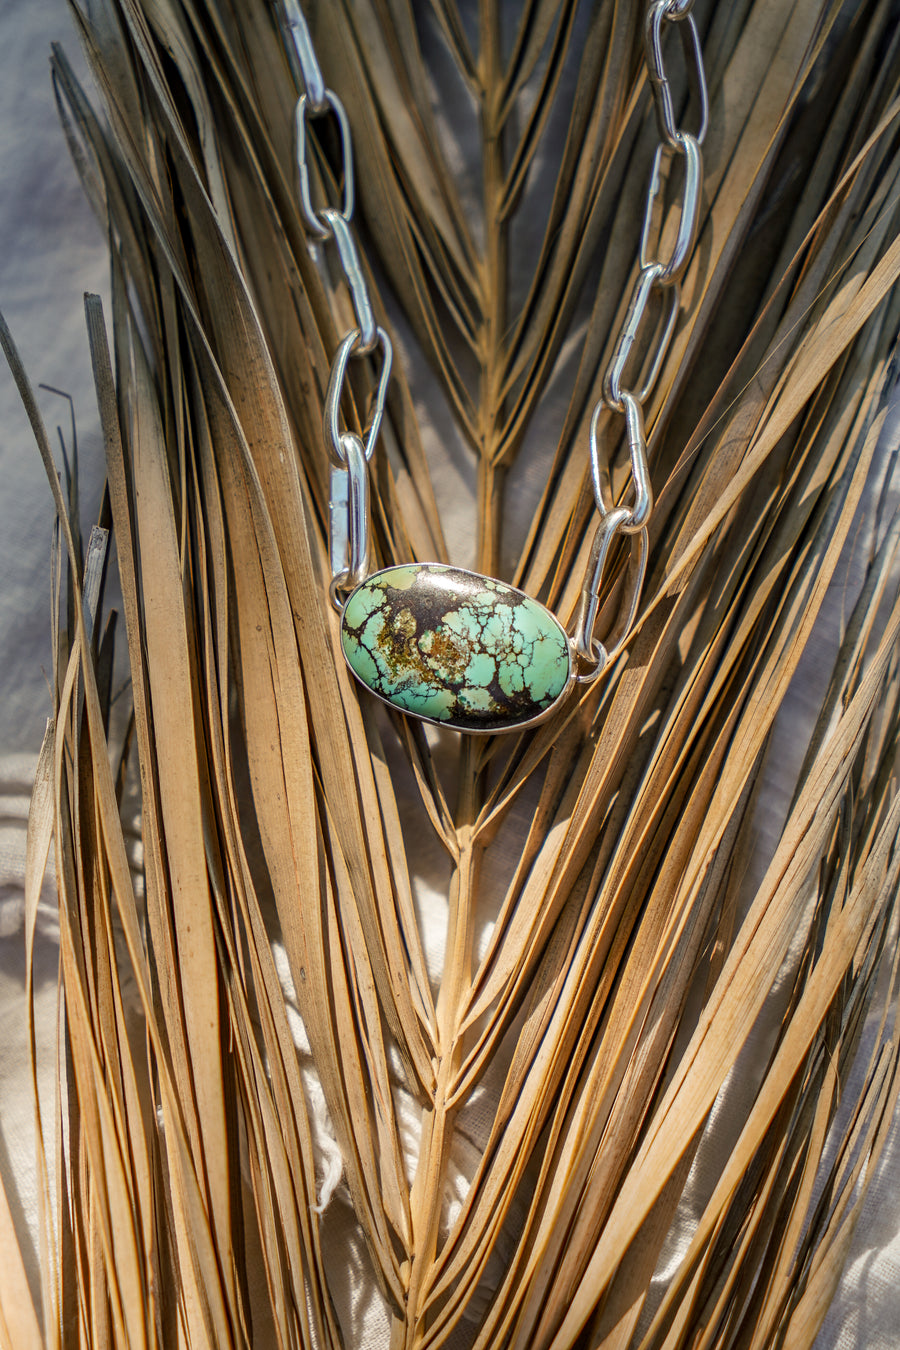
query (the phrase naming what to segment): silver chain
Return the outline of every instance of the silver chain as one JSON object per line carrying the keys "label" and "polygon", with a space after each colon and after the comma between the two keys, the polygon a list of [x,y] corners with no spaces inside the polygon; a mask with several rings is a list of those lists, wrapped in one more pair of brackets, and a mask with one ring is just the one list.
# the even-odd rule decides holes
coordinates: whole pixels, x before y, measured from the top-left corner
{"label": "silver chain", "polygon": [[[355,207],[355,186],[352,138],[346,111],[339,97],[325,84],[304,15],[297,0],[283,0],[285,17],[304,87],[295,107],[295,150],[301,213],[314,240],[332,243],[352,301],[356,325],[342,339],[334,356],[325,398],[324,437],[331,456],[329,503],[329,555],[332,574],[330,592],[335,608],[342,609],[342,595],[360,583],[368,575],[370,510],[368,465],[372,459],[385,408],[393,356],[391,338],[376,320],[352,225]],[[312,201],[307,125],[310,120],[327,116],[333,117],[339,130],[340,156],[336,181],[341,187],[341,203],[317,208]],[[341,427],[341,407],[350,360],[374,356],[380,349],[381,365],[365,439]]]}
{"label": "silver chain", "polygon": [[[647,12],[644,29],[644,50],[660,138],[655,154],[646,197],[639,253],[639,269],[624,318],[601,382],[601,394],[590,420],[590,462],[593,491],[599,517],[581,595],[573,642],[583,665],[580,681],[594,680],[618,654],[633,627],[646,569],[648,549],[647,527],[653,506],[643,408],[653,391],[674,333],[680,302],[680,284],[697,238],[702,180],[701,148],[708,126],[708,97],[699,35],[691,11],[694,0],[655,0]],[[699,125],[693,133],[678,127],[663,49],[665,27],[679,24],[693,103],[699,111]],[[615,540],[620,535],[628,539],[632,550],[616,621],[602,643],[594,635],[605,568]],[[677,227],[666,258],[656,256],[662,245],[660,226],[664,203],[663,165],[667,159],[669,168],[681,160],[681,195],[667,204],[669,213],[678,210]],[[618,416],[624,419],[624,435],[630,458],[630,507],[615,503],[610,485],[610,465],[617,437]],[[663,307],[647,345],[638,342],[645,325],[650,322],[651,304],[658,297]],[[641,367],[635,371],[635,352],[645,346]]]}
{"label": "silver chain", "polygon": [[[654,389],[674,333],[680,302],[680,286],[697,238],[702,180],[701,149],[708,125],[708,98],[702,53],[691,0],[653,0],[644,24],[644,52],[660,135],[645,201],[639,253],[639,270],[590,421],[590,469],[599,521],[594,535],[572,642],[582,664],[581,681],[594,680],[618,654],[634,625],[647,563],[647,527],[653,504],[643,410]],[[388,334],[376,321],[352,225],[355,203],[354,164],[349,120],[339,97],[326,86],[298,0],[282,0],[304,89],[295,108],[295,144],[301,212],[314,240],[333,243],[353,306],[356,324],[341,341],[333,361],[325,399],[324,436],[331,458],[329,554],[332,573],[330,592],[335,607],[342,609],[341,595],[359,584],[369,574],[369,468],[385,409],[393,352]],[[337,121],[341,151],[339,170],[340,203],[317,208],[311,198],[307,122],[326,115]],[[341,428],[341,404],[350,360],[373,356],[380,351],[382,360],[365,438]],[[679,128],[663,51],[665,29],[673,24],[680,28],[692,103],[698,110],[698,128],[692,132]],[[618,615],[602,644],[594,635],[605,568],[618,535],[630,541],[631,553]],[[630,459],[630,506],[616,503],[611,489],[610,467],[620,435],[618,418],[624,419],[624,436]],[[680,193],[668,201],[663,171],[681,162]],[[667,231],[668,256],[661,258],[663,217],[678,212],[676,227]],[[657,299],[661,309],[648,338],[643,337]],[[642,349],[640,368],[632,370]]]}

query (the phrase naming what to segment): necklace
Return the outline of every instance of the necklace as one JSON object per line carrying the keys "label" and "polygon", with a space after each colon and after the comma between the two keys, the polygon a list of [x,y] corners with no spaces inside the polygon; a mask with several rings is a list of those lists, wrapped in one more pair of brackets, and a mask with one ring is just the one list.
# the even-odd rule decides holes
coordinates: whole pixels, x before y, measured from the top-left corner
{"label": "necklace", "polygon": [[[295,138],[300,208],[313,239],[334,244],[357,323],[341,340],[332,364],[324,406],[324,438],[331,457],[329,512],[330,597],[341,616],[341,648],[351,672],[378,698],[406,715],[457,730],[481,734],[528,728],[553,715],[576,684],[594,681],[617,658],[634,625],[647,565],[649,520],[653,503],[643,414],[672,339],[679,310],[680,285],[697,237],[702,177],[701,148],[708,124],[708,102],[702,52],[690,0],[652,0],[644,22],[643,40],[646,69],[654,100],[659,138],[645,200],[637,276],[590,421],[589,444],[591,479],[598,518],[572,634],[543,604],[503,581],[442,563],[408,563],[369,573],[369,470],[384,413],[393,356],[389,335],[376,321],[352,225],[355,203],[354,166],[349,118],[338,96],[325,83],[299,0],[284,0],[288,28],[303,87],[295,108]],[[340,144],[341,204],[318,207],[313,204],[308,153],[308,122],[325,115],[336,119]],[[378,362],[373,410],[364,436],[342,428],[340,411],[349,362],[369,358]],[[665,28],[679,26],[692,100],[700,112],[696,131],[679,128],[663,50]],[[620,535],[631,546],[618,616],[602,641],[595,635],[603,578],[614,543]],[[612,425],[622,427],[630,461],[629,506],[614,498],[610,480]],[[680,192],[667,194],[668,170],[680,164]],[[659,301],[662,312],[645,340],[653,303]],[[639,370],[630,377],[638,348],[647,348]]]}

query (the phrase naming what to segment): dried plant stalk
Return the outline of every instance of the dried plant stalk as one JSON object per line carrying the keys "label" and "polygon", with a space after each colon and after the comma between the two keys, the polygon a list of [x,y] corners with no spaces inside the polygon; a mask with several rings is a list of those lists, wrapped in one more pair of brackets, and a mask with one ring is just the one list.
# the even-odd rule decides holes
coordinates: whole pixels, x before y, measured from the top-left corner
{"label": "dried plant stalk", "polygon": [[[60,904],[66,1062],[55,1216],[41,1132],[43,1304],[21,1299],[24,1272],[1,1204],[0,1336],[19,1346],[363,1346],[340,1292],[349,1241],[334,1232],[322,1151],[336,1154],[392,1349],[811,1345],[821,1322],[897,1099],[897,522],[872,489],[897,321],[900,70],[888,3],[697,6],[712,100],[700,241],[686,277],[679,327],[649,412],[656,493],[649,592],[626,661],[539,729],[497,741],[432,739],[361,697],[340,657],[326,582],[327,465],[319,434],[330,359],[348,323],[348,301],[305,236],[291,181],[294,80],[277,22],[261,0],[106,0],[74,11],[108,120],[98,119],[60,50],[53,57],[58,106],[82,179],[111,242],[112,315],[86,308],[108,466],[108,511],[123,594],[143,849],[134,873],[127,853],[126,757],[109,728],[108,650],[95,637],[103,536],[84,560],[24,372],[3,334],[55,493],[72,590],[57,649],[56,714],[40,765],[30,832],[32,897],[53,839]],[[369,258],[404,323],[476,472],[478,567],[508,573],[568,619],[576,606],[592,531],[585,430],[637,257],[638,221],[655,138],[640,53],[640,6],[557,1],[466,7],[341,0],[312,7],[312,28],[328,82],[348,94]],[[829,588],[842,576],[864,512],[863,575],[774,855],[752,896],[745,877],[767,753]],[[379,560],[447,557],[414,391],[401,371],[393,386],[372,479]],[[719,1129],[720,1159],[675,1274],[661,1293],[653,1277],[712,1119],[742,1071],[753,1079],[753,1102]],[[444,967],[436,980],[415,886],[425,819],[449,869]],[[504,498],[551,407],[559,423],[529,527],[504,539]],[[446,1202],[469,1137],[473,1097],[490,1112],[455,1208]],[[459,179],[447,122],[469,122],[479,171]],[[869,1060],[853,1109],[839,1113],[852,1064]],[[748,1033],[777,1008],[769,1038],[748,1062]],[[330,179],[327,135],[315,151],[323,185]],[[615,614],[622,564],[616,564],[604,613]],[[365,378],[347,418],[364,425]]]}

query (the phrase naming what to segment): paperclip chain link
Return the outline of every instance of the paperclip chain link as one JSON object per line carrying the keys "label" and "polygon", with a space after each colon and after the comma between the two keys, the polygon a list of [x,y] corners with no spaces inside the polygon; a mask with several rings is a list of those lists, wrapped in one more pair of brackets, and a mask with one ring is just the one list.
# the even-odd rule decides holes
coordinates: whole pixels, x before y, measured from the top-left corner
{"label": "paperclip chain link", "polygon": [[[356,324],[342,339],[333,360],[324,405],[324,437],[332,459],[329,500],[329,555],[332,573],[330,593],[335,608],[342,609],[342,595],[363,581],[368,573],[369,543],[369,490],[368,465],[372,458],[384,413],[392,364],[392,345],[386,331],[376,323],[373,307],[354,232],[355,190],[353,149],[349,120],[340,98],[325,84],[308,27],[297,0],[283,0],[285,17],[304,88],[295,105],[295,149],[300,207],[305,223],[315,240],[332,243],[352,302]],[[327,116],[333,117],[338,126],[341,161],[336,181],[341,185],[341,203],[317,206],[313,203],[309,159],[308,122]],[[365,439],[341,428],[341,407],[349,361],[379,354],[382,360]]]}
{"label": "paperclip chain link", "polygon": [[[680,299],[680,284],[697,238],[702,180],[701,146],[708,126],[708,95],[698,31],[691,11],[694,0],[655,0],[648,9],[644,29],[644,51],[660,136],[646,196],[639,254],[640,265],[623,322],[601,381],[601,396],[593,410],[590,425],[590,457],[592,484],[599,520],[582,589],[573,642],[582,663],[580,682],[595,680],[616,656],[633,626],[645,574],[648,549],[647,528],[653,502],[642,407],[652,394],[674,333]],[[617,620],[602,644],[594,635],[605,568],[617,535],[630,539],[631,557]],[[666,25],[679,25],[698,124],[693,133],[677,124],[671,86],[665,64],[663,42]],[[651,244],[655,216],[662,211],[662,162],[681,160],[681,197],[668,205],[681,211],[667,257],[659,257]],[[622,418],[630,462],[631,505],[618,505],[611,494],[610,465],[621,424],[615,414]],[[650,320],[651,302],[658,296],[666,305],[647,343],[638,342]],[[635,350],[646,345],[642,368],[627,378]]]}

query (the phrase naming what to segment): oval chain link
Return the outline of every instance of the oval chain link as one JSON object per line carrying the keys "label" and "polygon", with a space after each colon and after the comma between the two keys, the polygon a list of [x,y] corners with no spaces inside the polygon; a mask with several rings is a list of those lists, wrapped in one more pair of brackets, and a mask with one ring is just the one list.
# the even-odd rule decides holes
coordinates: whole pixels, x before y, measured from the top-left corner
{"label": "oval chain link", "polygon": [[[365,355],[360,329],[353,329],[342,340],[333,361],[326,391],[323,420],[325,438],[336,464],[344,462],[344,450],[340,425],[340,408],[349,359]],[[376,345],[382,348],[382,364],[365,438],[365,458],[368,463],[372,459],[385,408],[392,363],[392,344],[386,331],[379,325],[376,329]]]}
{"label": "oval chain link", "polygon": [[366,578],[368,571],[369,550],[368,527],[370,505],[368,462],[363,443],[355,433],[346,432],[341,435],[341,462],[331,467],[329,505],[332,518],[341,522],[341,527],[330,531],[329,549],[332,578],[329,591],[332,601],[339,610],[343,606],[339,592],[352,589]]}
{"label": "oval chain link", "polygon": [[694,135],[700,145],[705,138],[708,125],[708,96],[702,52],[697,28],[691,12],[693,0],[683,3],[678,0],[655,0],[648,11],[645,27],[645,54],[661,140],[675,150],[682,134],[676,123],[671,87],[665,68],[663,49],[663,26],[666,22],[684,25],[681,34],[692,98],[698,105],[699,126]]}
{"label": "oval chain link", "polygon": [[[693,0],[654,0],[647,13],[644,30],[645,57],[660,139],[654,158],[645,204],[639,251],[639,268],[624,317],[601,380],[601,394],[590,420],[590,462],[593,491],[599,516],[576,617],[573,644],[581,661],[580,682],[591,682],[615,659],[633,627],[647,565],[648,545],[647,527],[653,504],[643,410],[655,387],[674,333],[680,301],[680,281],[686,271],[698,234],[702,179],[701,146],[708,128],[708,94],[698,31],[691,12]],[[692,106],[696,107],[699,127],[691,133],[678,126],[664,52],[665,26],[680,25]],[[630,540],[630,555],[615,621],[601,643],[594,634],[605,573],[618,535]],[[616,501],[612,493],[610,468],[616,446],[622,438],[621,417],[630,461],[630,506]],[[663,181],[663,163],[681,161],[680,193],[668,202]],[[646,329],[648,339],[639,370],[631,372],[633,357],[642,344],[637,340]],[[677,218],[667,234],[667,253],[663,253],[663,232],[673,214]],[[651,305],[658,304],[660,313],[652,319]],[[657,223],[659,238],[652,238]]]}
{"label": "oval chain link", "polygon": [[355,190],[351,133],[346,112],[339,98],[330,90],[326,89],[324,113],[313,113],[311,102],[306,94],[300,95],[295,110],[295,134],[299,197],[304,218],[311,233],[323,241],[332,236],[332,228],[323,212],[318,212],[312,204],[309,168],[307,160],[307,122],[310,118],[324,116],[329,110],[334,114],[340,131],[343,178],[343,197],[341,215],[348,224],[352,218],[355,207]]}
{"label": "oval chain link", "polygon": [[284,0],[284,12],[287,26],[290,30],[301,76],[312,113],[319,114],[327,110],[326,87],[305,19],[297,0]]}

